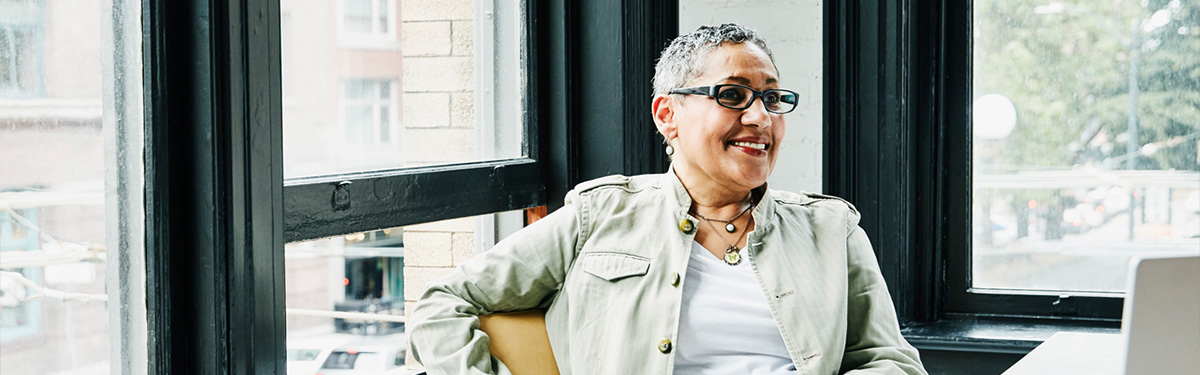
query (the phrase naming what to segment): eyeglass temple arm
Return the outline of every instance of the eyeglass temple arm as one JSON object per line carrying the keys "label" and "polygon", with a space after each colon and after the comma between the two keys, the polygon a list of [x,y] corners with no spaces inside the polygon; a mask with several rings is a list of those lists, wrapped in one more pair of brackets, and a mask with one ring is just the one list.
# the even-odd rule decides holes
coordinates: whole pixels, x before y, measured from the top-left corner
{"label": "eyeglass temple arm", "polygon": [[667,92],[670,94],[685,94],[706,95],[711,96],[711,92],[712,86],[703,86],[699,87],[694,87],[674,89]]}

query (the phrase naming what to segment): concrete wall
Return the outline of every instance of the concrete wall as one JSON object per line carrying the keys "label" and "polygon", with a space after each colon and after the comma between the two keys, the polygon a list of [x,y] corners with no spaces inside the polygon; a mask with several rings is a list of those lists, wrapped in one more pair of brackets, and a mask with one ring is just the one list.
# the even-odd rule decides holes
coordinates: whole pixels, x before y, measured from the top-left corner
{"label": "concrete wall", "polygon": [[693,32],[698,26],[726,23],[738,23],[756,30],[764,37],[772,51],[780,74],[781,86],[798,92],[802,97],[798,108],[786,116],[787,128],[779,159],[772,175],[768,180],[772,188],[796,192],[801,191],[820,192],[822,187],[822,68],[823,64],[822,45],[822,3],[818,0],[775,1],[769,2],[745,0],[680,0],[680,33]]}

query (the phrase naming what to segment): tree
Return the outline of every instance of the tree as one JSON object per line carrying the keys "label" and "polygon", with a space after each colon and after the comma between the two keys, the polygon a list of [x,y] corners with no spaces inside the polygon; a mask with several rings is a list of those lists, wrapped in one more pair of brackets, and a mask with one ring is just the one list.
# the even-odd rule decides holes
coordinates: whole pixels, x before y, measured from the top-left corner
{"label": "tree", "polygon": [[[1197,145],[1200,140],[1200,58],[1200,4],[1193,1],[1165,0],[1137,1],[1131,0],[1099,1],[1053,5],[1048,1],[983,0],[975,2],[974,69],[975,97],[996,92],[1011,99],[1017,110],[1018,124],[1007,138],[993,142],[997,150],[992,164],[979,166],[985,171],[1006,171],[1036,169],[1067,169],[1084,163],[1112,169],[1124,168],[1128,159],[1135,159],[1138,169],[1200,170],[1197,160]],[[1131,156],[1127,152],[1130,100],[1129,77],[1136,53],[1138,150],[1142,152]],[[1155,19],[1155,12],[1166,12]]]}

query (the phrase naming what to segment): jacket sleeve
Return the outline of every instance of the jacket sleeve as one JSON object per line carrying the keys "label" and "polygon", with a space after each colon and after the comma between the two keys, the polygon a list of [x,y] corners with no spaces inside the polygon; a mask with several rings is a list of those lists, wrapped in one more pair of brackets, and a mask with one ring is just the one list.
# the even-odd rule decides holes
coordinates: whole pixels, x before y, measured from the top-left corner
{"label": "jacket sleeve", "polygon": [[864,231],[854,221],[848,239],[848,312],[846,346],[840,372],[855,375],[879,374],[914,375],[927,375],[916,351],[901,335],[894,308],[869,240]]}
{"label": "jacket sleeve", "polygon": [[479,316],[499,312],[516,311],[548,306],[553,297],[561,287],[569,266],[575,258],[581,226],[576,208],[568,200],[568,205],[503,240],[490,250],[476,256],[458,267],[450,274],[431,282],[415,306],[407,326],[409,343],[415,357],[430,375],[451,374],[508,374],[509,370],[487,351],[489,339],[479,328]]}

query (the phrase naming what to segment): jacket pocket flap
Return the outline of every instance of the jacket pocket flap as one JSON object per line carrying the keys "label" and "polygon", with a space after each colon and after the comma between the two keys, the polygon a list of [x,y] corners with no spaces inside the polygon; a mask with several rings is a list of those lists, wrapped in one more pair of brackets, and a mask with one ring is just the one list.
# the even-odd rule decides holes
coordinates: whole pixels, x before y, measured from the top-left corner
{"label": "jacket pocket flap", "polygon": [[614,281],[625,277],[645,275],[648,271],[650,262],[649,259],[635,255],[619,253],[591,253],[584,256],[581,260],[581,266],[585,272],[609,281]]}

